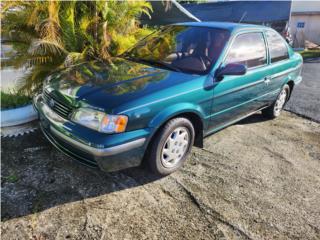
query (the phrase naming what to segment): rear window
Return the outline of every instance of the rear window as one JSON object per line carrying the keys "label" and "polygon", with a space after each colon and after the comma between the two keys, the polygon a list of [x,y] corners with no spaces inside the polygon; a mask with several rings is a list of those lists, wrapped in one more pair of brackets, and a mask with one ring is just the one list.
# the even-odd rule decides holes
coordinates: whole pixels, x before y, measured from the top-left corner
{"label": "rear window", "polygon": [[276,32],[272,31],[267,31],[266,33],[267,43],[268,41],[269,51],[270,55],[271,63],[277,62],[286,59],[290,58],[289,57],[287,46],[284,39]]}
{"label": "rear window", "polygon": [[234,63],[243,64],[250,68],[261,66],[266,64],[267,62],[265,43],[264,41],[263,34],[258,32],[251,33],[245,33],[237,36],[232,45],[227,56],[225,64]]}

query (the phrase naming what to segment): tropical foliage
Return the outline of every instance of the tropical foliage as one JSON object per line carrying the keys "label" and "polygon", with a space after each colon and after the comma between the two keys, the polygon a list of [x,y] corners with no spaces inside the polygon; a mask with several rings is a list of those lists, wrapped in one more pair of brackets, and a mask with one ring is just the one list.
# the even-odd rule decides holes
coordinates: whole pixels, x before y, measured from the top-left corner
{"label": "tropical foliage", "polygon": [[30,68],[24,78],[25,85],[21,89],[30,94],[40,88],[45,77],[52,72],[62,67],[81,62],[86,60],[98,58],[110,62],[110,58],[119,54],[137,42],[137,40],[150,33],[150,29],[140,27],[137,19],[143,13],[149,15],[152,10],[150,3],[145,1],[117,1],[113,0],[109,1],[78,1],[74,0],[70,1],[21,1],[13,1],[3,2],[1,15],[2,25],[2,34],[12,45],[14,50],[8,58],[2,62],[2,66],[12,66],[16,68],[25,67]]}

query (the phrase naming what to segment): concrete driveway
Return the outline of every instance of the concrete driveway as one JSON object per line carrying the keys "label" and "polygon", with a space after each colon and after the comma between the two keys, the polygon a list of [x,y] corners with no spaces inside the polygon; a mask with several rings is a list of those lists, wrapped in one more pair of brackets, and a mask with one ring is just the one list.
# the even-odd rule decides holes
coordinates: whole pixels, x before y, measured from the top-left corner
{"label": "concrete driveway", "polygon": [[1,194],[1,225],[2,239],[117,239],[312,239],[320,239],[320,124],[304,119],[293,114],[284,112],[279,119],[268,121],[257,114],[206,139],[204,149],[193,148],[192,154],[181,170],[167,177],[160,179],[140,168],[136,168],[114,173],[107,173],[81,166],[55,149],[47,142],[39,131],[16,139],[3,139],[1,149],[2,153]]}
{"label": "concrete driveway", "polygon": [[303,80],[294,90],[290,100],[285,108],[290,111],[307,117],[320,123],[320,59],[314,59],[313,61],[305,62],[303,66],[302,77],[303,75]]}

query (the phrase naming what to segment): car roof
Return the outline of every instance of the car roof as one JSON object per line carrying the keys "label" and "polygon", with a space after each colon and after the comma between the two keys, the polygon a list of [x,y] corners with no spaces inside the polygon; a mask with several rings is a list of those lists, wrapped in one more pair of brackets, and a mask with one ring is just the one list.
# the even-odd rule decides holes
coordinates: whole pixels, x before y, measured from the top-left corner
{"label": "car roof", "polygon": [[211,21],[209,22],[186,22],[174,24],[172,25],[196,26],[194,27],[205,27],[216,28],[225,29],[231,31],[236,31],[246,29],[268,29],[270,28],[261,25],[247,24],[238,23],[228,22],[215,22]]}

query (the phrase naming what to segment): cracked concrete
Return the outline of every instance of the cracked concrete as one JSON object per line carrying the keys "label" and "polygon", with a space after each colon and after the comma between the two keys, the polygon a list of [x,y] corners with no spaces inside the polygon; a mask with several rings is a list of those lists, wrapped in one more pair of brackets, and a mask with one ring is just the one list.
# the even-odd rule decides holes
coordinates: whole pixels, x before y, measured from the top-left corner
{"label": "cracked concrete", "polygon": [[204,239],[320,239],[320,124],[297,116],[293,114],[284,112],[280,118],[272,121],[267,121],[258,114],[219,132],[206,139],[204,149],[193,148],[191,155],[182,169],[170,176],[160,179],[140,167],[113,173],[107,173],[81,166],[55,149],[47,142],[39,131],[13,139],[3,139],[1,148],[2,154],[1,190],[2,195],[1,204],[1,225],[2,239]]}

